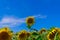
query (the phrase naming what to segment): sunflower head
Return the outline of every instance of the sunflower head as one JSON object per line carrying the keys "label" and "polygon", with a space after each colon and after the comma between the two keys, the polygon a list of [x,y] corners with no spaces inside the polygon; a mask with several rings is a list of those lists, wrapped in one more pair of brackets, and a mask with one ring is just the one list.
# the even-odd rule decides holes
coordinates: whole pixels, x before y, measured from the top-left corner
{"label": "sunflower head", "polygon": [[5,27],[6,28],[2,28],[0,31],[0,40],[11,40],[12,36],[12,34],[9,29]]}
{"label": "sunflower head", "polygon": [[55,34],[58,32],[57,29],[53,29],[51,33],[50,31],[47,37],[48,39],[49,40],[54,40]]}
{"label": "sunflower head", "polygon": [[47,31],[44,27],[40,32],[39,30],[39,34],[43,34],[42,33]]}
{"label": "sunflower head", "polygon": [[27,36],[27,32],[24,30],[20,32],[19,31],[17,38],[18,36],[18,40],[26,40]]}
{"label": "sunflower head", "polygon": [[32,26],[30,25],[34,24],[34,17],[29,16],[31,17],[26,18],[26,22],[28,26]]}

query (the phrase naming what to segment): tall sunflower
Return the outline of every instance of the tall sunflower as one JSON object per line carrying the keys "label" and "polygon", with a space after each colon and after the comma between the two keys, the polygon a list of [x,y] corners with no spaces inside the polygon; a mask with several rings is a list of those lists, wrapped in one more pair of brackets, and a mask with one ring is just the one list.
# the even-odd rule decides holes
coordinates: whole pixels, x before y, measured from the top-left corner
{"label": "tall sunflower", "polygon": [[27,32],[25,30],[21,30],[23,31],[19,32],[17,36],[18,40],[26,40],[29,35],[29,32],[27,36]]}
{"label": "tall sunflower", "polygon": [[0,40],[11,40],[12,36],[12,34],[10,30],[6,27],[1,29],[0,30]]}
{"label": "tall sunflower", "polygon": [[26,22],[28,26],[28,28],[32,28],[31,27],[34,23],[34,17],[30,16],[27,18],[26,17]]}

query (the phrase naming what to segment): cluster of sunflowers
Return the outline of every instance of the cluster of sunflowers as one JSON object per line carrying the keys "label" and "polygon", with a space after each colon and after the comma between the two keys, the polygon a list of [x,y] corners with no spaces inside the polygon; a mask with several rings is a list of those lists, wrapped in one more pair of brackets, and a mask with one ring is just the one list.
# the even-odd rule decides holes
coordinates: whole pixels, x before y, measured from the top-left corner
{"label": "cluster of sunflowers", "polygon": [[[43,28],[39,31],[35,30],[37,29],[32,29],[35,31],[29,31],[23,30],[19,32],[15,33],[12,32],[14,31],[12,31],[7,27],[3,27],[5,28],[1,28],[0,31],[0,40],[60,40],[60,29],[58,28],[52,27],[51,29],[47,30],[44,28]],[[34,17],[28,17],[26,20],[27,28],[30,29],[31,29],[31,27],[34,23],[35,22]]]}
{"label": "cluster of sunflowers", "polygon": [[43,28],[39,31],[35,31],[29,32],[25,30],[23,30],[14,34],[9,28],[5,27],[3,28],[1,28],[0,31],[0,40],[60,40],[60,29],[59,28],[55,28],[48,30],[47,30]]}

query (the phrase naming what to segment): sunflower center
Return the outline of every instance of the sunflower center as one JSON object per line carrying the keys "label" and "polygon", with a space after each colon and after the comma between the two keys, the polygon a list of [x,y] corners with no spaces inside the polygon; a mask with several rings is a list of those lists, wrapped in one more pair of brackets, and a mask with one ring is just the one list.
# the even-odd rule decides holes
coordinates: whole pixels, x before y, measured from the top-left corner
{"label": "sunflower center", "polygon": [[9,34],[7,32],[4,32],[0,33],[0,39],[3,40],[8,40],[9,38]]}
{"label": "sunflower center", "polygon": [[31,18],[29,18],[28,21],[28,23],[33,23],[33,19]]}

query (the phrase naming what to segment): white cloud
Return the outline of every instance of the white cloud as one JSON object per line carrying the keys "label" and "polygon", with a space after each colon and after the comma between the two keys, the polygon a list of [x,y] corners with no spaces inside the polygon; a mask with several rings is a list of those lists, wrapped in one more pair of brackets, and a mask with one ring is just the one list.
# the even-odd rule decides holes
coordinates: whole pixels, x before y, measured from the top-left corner
{"label": "white cloud", "polygon": [[43,15],[39,14],[40,15],[34,15],[35,18],[42,18],[43,19],[47,18],[47,15]]}
{"label": "white cloud", "polygon": [[25,20],[23,18],[17,19],[19,18],[9,17],[3,17],[1,21],[0,22],[0,27],[2,27],[7,26],[12,27],[23,24],[24,22],[25,24]]}
{"label": "white cloud", "polygon": [[[25,18],[18,18],[11,16],[12,17],[6,16],[5,16],[1,19],[0,23],[0,27],[6,27],[4,26],[13,27],[20,25],[23,25],[21,24],[25,23],[26,16]],[[42,15],[32,15],[36,18],[46,18],[48,16]]]}

